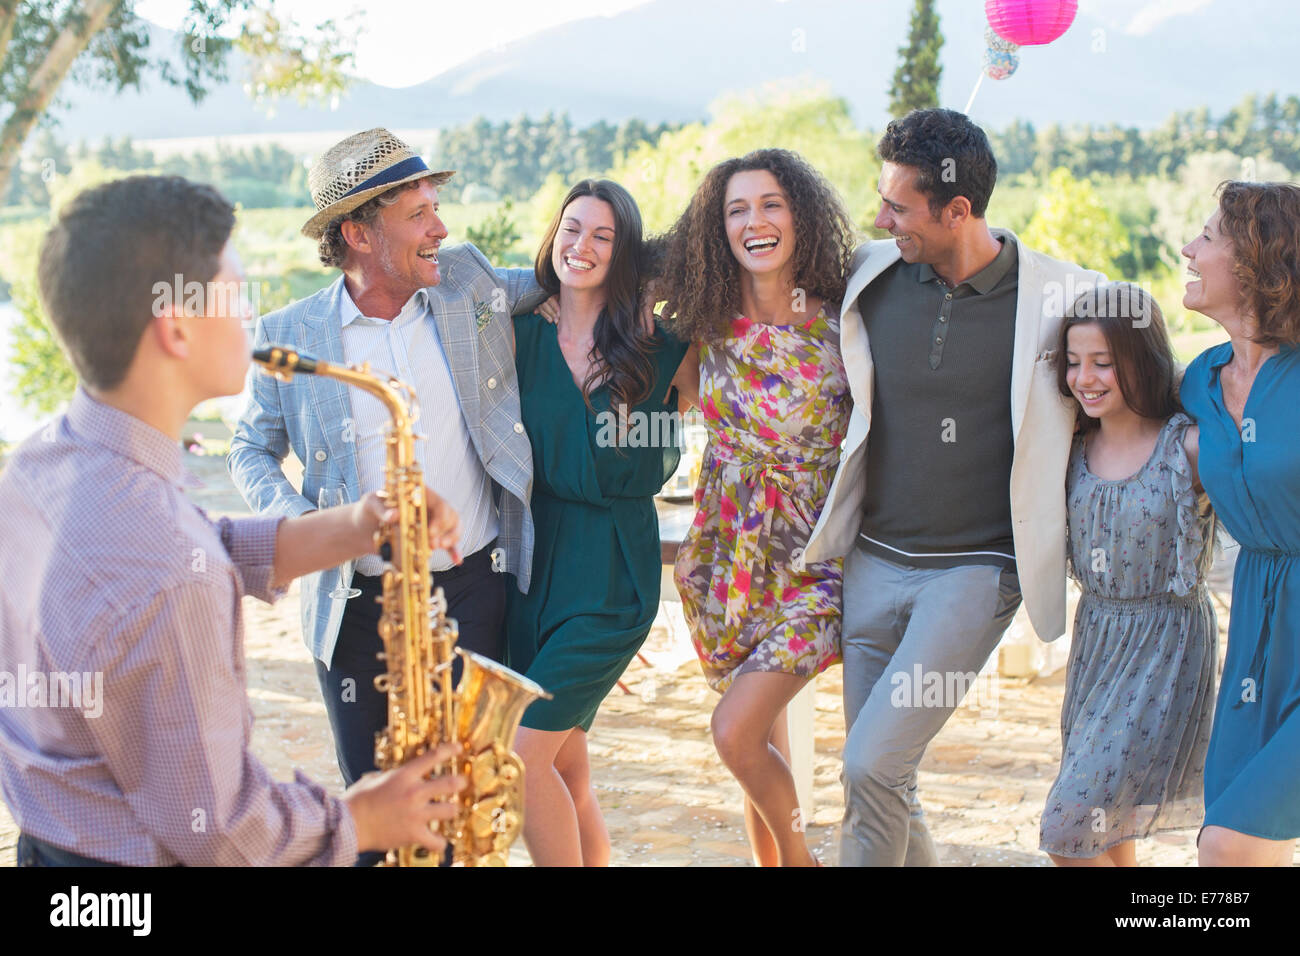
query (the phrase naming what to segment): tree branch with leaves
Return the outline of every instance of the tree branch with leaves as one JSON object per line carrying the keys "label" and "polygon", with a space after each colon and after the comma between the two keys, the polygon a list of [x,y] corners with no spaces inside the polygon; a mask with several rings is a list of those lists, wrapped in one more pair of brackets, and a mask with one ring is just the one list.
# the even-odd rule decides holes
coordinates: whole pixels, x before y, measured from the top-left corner
{"label": "tree branch with leaves", "polygon": [[184,88],[192,102],[200,104],[212,82],[225,81],[228,55],[235,48],[245,57],[250,72],[244,88],[261,103],[294,93],[300,102],[336,96],[346,88],[354,62],[356,29],[352,23],[345,29],[329,20],[305,33],[291,20],[280,19],[266,0],[190,0],[177,49],[152,51],[146,23],[134,13],[134,0],[0,0],[0,105],[0,127],[0,197],[5,195],[26,138],[57,103],[57,91],[70,77],[89,85],[116,91],[139,86],[152,67],[163,82]]}
{"label": "tree branch with leaves", "polygon": [[911,18],[907,45],[898,49],[900,61],[894,74],[890,90],[890,116],[898,119],[914,109],[934,108],[939,105],[939,84],[942,72],[939,57],[944,41],[939,25],[939,18],[934,9],[934,0],[916,0]]}

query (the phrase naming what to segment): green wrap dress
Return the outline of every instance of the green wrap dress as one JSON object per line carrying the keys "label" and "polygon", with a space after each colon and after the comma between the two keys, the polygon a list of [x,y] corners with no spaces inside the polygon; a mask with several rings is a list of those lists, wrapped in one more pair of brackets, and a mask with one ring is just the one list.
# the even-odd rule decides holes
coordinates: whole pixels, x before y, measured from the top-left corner
{"label": "green wrap dress", "polygon": [[589,730],[600,705],[644,642],[658,610],[661,576],[660,537],[653,499],[680,461],[680,421],[670,384],[688,346],[658,329],[652,355],[655,383],[648,398],[631,409],[611,409],[608,387],[595,388],[588,408],[558,345],[556,329],[535,313],[515,318],[516,356],[522,419],[532,446],[534,479],[531,502],[535,533],[532,579],[528,595],[509,587],[506,619],[507,664],[553,693],[553,699],[533,702],[523,717],[522,726],[544,731]]}

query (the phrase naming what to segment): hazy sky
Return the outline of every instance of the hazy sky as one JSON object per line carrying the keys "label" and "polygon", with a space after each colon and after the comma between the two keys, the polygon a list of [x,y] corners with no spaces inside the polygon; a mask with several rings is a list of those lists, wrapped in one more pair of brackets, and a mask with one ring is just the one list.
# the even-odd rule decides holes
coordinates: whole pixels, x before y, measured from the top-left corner
{"label": "hazy sky", "polygon": [[[598,16],[610,16],[644,4],[650,0],[587,0],[578,4],[549,0],[389,0],[276,0],[274,9],[293,17],[302,26],[332,18],[340,20],[360,8],[366,11],[360,21],[363,27],[357,46],[357,71],[361,77],[382,85],[398,87],[416,84],[500,45],[564,22]],[[189,0],[137,0],[135,13],[171,29],[179,28]]]}
{"label": "hazy sky", "polygon": [[[501,45],[561,23],[596,16],[610,16],[647,3],[651,0],[586,0],[580,3],[547,0],[416,0],[280,0],[276,0],[275,9],[294,18],[302,26],[332,18],[341,19],[359,9],[366,11],[360,19],[363,29],[357,47],[357,74],[380,85],[399,87],[419,83]],[[1204,8],[1216,0],[1080,0],[1080,10],[1105,22],[1108,27],[1135,34],[1146,33],[1163,20]],[[179,28],[189,0],[136,0],[135,13],[171,29]],[[841,0],[846,3],[908,3],[912,0]]]}

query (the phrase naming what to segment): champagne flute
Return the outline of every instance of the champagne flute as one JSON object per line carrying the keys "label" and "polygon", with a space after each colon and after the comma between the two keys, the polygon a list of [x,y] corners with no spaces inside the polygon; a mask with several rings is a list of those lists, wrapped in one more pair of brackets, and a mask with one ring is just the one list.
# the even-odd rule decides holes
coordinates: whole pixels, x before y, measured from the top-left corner
{"label": "champagne flute", "polygon": [[[320,510],[349,504],[345,487],[341,485],[326,485],[321,488],[318,497],[318,505]],[[344,582],[344,566],[340,565],[336,570],[337,578],[336,586],[329,593],[330,598],[338,600],[344,600],[359,596],[362,592],[359,588],[346,586]]]}

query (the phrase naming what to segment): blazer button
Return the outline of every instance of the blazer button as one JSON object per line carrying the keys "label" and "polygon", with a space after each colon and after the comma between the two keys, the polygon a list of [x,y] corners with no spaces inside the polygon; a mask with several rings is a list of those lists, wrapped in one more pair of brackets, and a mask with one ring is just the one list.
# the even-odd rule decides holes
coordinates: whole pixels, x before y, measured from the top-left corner
{"label": "blazer button", "polygon": [[524,431],[524,426],[518,422],[513,425],[513,430],[518,434],[522,434]]}
{"label": "blazer button", "polygon": [[487,380],[486,384],[489,389],[495,389],[497,386],[497,381],[493,376]]}
{"label": "blazer button", "polygon": [[323,450],[317,450],[314,456],[316,461],[320,462],[324,462],[327,458],[327,453]]}

